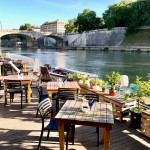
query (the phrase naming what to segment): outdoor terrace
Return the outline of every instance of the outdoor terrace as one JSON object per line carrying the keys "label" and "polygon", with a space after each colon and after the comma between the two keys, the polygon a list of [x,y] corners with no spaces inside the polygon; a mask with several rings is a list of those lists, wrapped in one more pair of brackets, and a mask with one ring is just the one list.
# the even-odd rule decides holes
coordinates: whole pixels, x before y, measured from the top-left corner
{"label": "outdoor terrace", "polygon": [[[41,128],[41,121],[40,117],[36,118],[35,116],[38,103],[38,94],[36,90],[33,90],[33,95],[31,100],[31,104],[23,103],[23,109],[20,109],[20,97],[17,104],[17,98],[10,106],[4,107],[4,97],[3,90],[0,90],[0,146],[0,150],[24,150],[37,149]],[[110,143],[110,149],[113,150],[150,150],[150,139],[147,137],[141,134],[139,130],[133,129],[130,127],[129,118],[125,117],[123,122],[116,121],[111,132]],[[103,149],[103,144],[98,147],[96,145],[96,137],[95,128],[91,127],[83,126],[76,126],[75,137],[75,142],[74,146],[69,143],[68,150],[94,150]],[[46,132],[44,135],[41,146],[41,150],[59,150],[58,133],[56,132],[51,132],[49,141],[46,140]]]}

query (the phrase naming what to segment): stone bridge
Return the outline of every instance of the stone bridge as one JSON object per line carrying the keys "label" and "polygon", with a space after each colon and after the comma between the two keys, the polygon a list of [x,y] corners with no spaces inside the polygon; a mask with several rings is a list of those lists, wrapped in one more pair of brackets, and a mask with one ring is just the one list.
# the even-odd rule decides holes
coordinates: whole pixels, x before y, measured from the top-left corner
{"label": "stone bridge", "polygon": [[[64,34],[59,34],[49,33],[37,31],[33,31],[15,30],[2,30],[0,36],[0,38],[5,35],[14,34],[19,34],[23,36],[27,39],[27,45],[28,47],[32,47],[34,42],[41,38],[43,38],[43,41],[45,40],[46,42],[43,42],[43,45],[44,46],[65,46],[76,47],[95,46],[119,46],[123,40],[126,32],[127,27],[117,27],[119,28],[114,28],[111,30],[105,29],[93,30],[86,32],[84,32],[80,34],[76,33]],[[51,40],[54,40],[55,38],[55,43]],[[46,39],[47,36],[47,42],[45,39]]]}
{"label": "stone bridge", "polygon": [[51,34],[47,32],[34,31],[20,30],[1,30],[0,34],[0,38],[5,35],[11,35],[9,34],[17,35],[21,35],[26,38],[27,42],[27,47],[31,47],[33,46],[33,42],[36,41],[37,41],[38,38],[45,37],[50,37],[55,39],[56,41],[56,43],[60,43],[63,44],[63,34]]}

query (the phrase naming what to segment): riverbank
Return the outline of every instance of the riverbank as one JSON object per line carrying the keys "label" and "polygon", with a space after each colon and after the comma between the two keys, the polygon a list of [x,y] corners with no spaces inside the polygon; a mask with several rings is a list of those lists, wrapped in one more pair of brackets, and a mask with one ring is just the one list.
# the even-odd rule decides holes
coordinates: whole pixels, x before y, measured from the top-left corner
{"label": "riverbank", "polygon": [[131,52],[150,52],[150,47],[138,46],[85,46],[81,47],[51,47],[51,49],[56,49],[71,50],[93,50],[108,51],[116,51]]}

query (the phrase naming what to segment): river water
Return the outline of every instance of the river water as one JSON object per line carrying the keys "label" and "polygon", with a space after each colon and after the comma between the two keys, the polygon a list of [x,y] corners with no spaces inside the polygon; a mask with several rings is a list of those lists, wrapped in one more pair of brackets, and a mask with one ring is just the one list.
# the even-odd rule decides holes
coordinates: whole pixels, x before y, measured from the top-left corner
{"label": "river water", "polygon": [[8,52],[12,53],[21,54],[30,57],[39,59],[42,65],[46,64],[50,64],[51,66],[52,67],[59,66],[77,70],[82,71],[94,73],[98,75],[100,77],[104,79],[106,74],[110,74],[113,71],[117,71],[121,73],[119,74],[125,74],[129,76],[130,83],[134,81],[136,75],[143,77],[143,79],[146,79],[147,73],[150,73],[150,53],[142,52],[125,52],[111,51],[107,52],[95,50],[96,51],[92,50],[91,51],[87,50],[65,50],[59,49],[61,50],[49,49],[19,49],[5,48],[1,48],[3,54],[4,53]]}

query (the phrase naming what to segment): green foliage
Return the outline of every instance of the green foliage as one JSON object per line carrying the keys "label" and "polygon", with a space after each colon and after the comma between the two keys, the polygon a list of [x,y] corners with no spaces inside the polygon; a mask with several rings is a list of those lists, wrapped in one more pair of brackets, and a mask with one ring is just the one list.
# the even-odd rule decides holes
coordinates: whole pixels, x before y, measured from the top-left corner
{"label": "green foliage", "polygon": [[[136,76],[135,81],[135,86],[134,83],[131,87],[132,91],[130,95],[132,97],[136,100],[137,100],[138,104],[138,105],[137,109],[139,113],[140,112],[143,110],[141,109],[139,104],[141,99],[143,98],[141,97],[145,97],[149,96],[150,92],[150,80],[145,81],[141,81],[142,77]],[[148,78],[149,76],[150,74],[148,74]],[[133,111],[135,110],[134,108]]]}
{"label": "green foliage", "polygon": [[102,86],[103,88],[107,88],[108,82],[103,80],[102,82]]}
{"label": "green foliage", "polygon": [[93,85],[102,85],[102,81],[103,82],[101,79],[97,78],[93,78],[90,80],[90,84]]}
{"label": "green foliage", "polygon": [[76,81],[82,80],[84,77],[83,75],[79,73],[75,73],[74,75],[73,73],[73,77],[75,80]]}
{"label": "green foliage", "polygon": [[111,75],[107,74],[106,75],[106,79],[108,80],[108,84],[112,85],[110,86],[115,86],[119,84],[120,78],[120,73],[118,72],[113,71]]}
{"label": "green foliage", "polygon": [[25,25],[21,25],[19,30],[32,30],[32,28],[31,24],[27,23],[23,24]]}
{"label": "green foliage", "polygon": [[77,32],[77,28],[74,24],[76,21],[76,19],[72,19],[67,22],[69,23],[65,25],[66,31],[65,29],[65,33],[73,33]]}
{"label": "green foliage", "polygon": [[78,32],[81,33],[85,31],[87,31],[101,28],[103,24],[101,18],[96,17],[96,13],[95,12],[90,10],[91,9],[84,9],[83,12],[78,14],[77,19],[75,23],[75,25],[78,29]]}
{"label": "green foliage", "polygon": [[133,45],[137,43],[149,43],[150,35],[150,30],[149,29],[145,29],[143,30],[138,30],[138,31],[133,33],[127,34],[124,40],[123,41],[122,45],[129,45],[127,44],[132,45]]}
{"label": "green foliage", "polygon": [[124,27],[122,26],[128,27],[128,31],[130,32],[134,32],[137,31],[138,27],[143,26],[149,26],[150,24],[150,0],[138,0],[133,2],[130,0],[123,0],[119,3],[117,3],[109,6],[107,10],[103,13],[103,17],[105,24],[105,26],[109,28],[109,29],[115,27]]}

